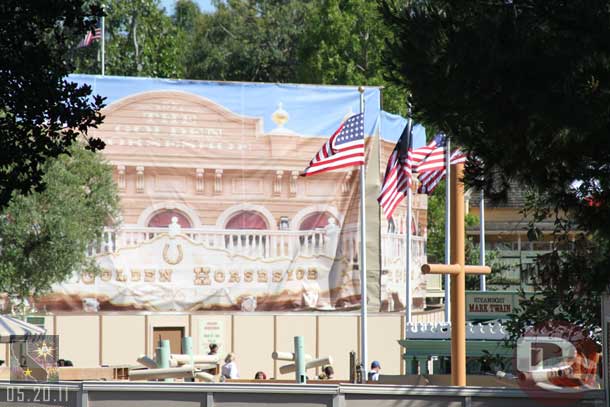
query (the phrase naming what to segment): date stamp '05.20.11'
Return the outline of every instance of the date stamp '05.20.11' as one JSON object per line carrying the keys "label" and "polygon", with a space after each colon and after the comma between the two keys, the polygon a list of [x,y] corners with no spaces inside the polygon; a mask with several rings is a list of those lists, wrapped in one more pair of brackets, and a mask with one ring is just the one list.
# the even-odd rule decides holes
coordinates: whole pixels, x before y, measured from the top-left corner
{"label": "date stamp '05.20.11'", "polygon": [[10,381],[4,384],[4,390],[0,392],[0,406],[33,406],[37,405],[70,406],[75,404],[76,393],[69,391],[68,386],[59,383],[58,366],[71,366],[71,362],[58,359],[59,350],[58,345],[59,341],[57,336],[51,335],[45,335],[28,338],[22,341],[10,343],[9,349],[10,361]]}

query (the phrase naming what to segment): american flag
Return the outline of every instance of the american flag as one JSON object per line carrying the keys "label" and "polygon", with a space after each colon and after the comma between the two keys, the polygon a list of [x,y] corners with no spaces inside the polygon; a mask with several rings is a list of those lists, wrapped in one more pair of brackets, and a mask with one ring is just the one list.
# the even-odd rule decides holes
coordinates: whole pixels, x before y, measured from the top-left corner
{"label": "american flag", "polygon": [[[418,193],[423,194],[431,194],[440,182],[446,175],[446,169],[444,165],[441,170],[430,171],[424,172],[419,174],[418,178],[420,182],[418,189]],[[452,154],[450,158],[450,163],[451,165],[459,163],[462,163],[466,161],[466,156],[459,150],[455,150]]]}
{"label": "american flag", "polygon": [[405,196],[411,184],[412,169],[418,161],[426,156],[425,147],[413,151],[412,144],[411,124],[408,124],[403,131],[389,159],[379,197],[377,199],[387,219],[391,218],[395,209]]}
{"label": "american flag", "polygon": [[419,173],[423,173],[429,171],[443,170],[445,163],[445,157],[446,137],[443,135],[437,135],[428,145],[422,149],[422,152],[426,154],[425,158],[419,161],[417,167],[413,169]]}
{"label": "american flag", "polygon": [[96,40],[102,39],[101,38],[101,28],[96,27],[94,31],[95,32],[88,31],[85,36],[79,43],[76,48],[80,48],[89,46]]}
{"label": "american flag", "polygon": [[309,176],[350,166],[359,166],[365,164],[364,120],[364,114],[360,113],[352,116],[340,125],[333,135],[327,140],[321,149],[310,162],[309,166],[303,171],[302,176]]}

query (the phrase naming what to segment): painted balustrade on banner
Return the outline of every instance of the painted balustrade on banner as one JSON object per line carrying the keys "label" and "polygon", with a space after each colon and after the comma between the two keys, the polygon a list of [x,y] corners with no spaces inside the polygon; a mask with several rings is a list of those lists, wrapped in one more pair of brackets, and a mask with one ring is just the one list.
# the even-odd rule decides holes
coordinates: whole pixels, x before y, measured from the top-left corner
{"label": "painted balustrade on banner", "polygon": [[[225,250],[233,254],[238,254],[255,258],[270,258],[303,256],[308,257],[322,256],[335,257],[346,257],[349,262],[357,263],[358,257],[359,234],[356,227],[347,226],[342,229],[323,229],[300,231],[272,230],[238,230],[216,229],[184,229],[180,232],[196,244],[201,244],[206,247]],[[147,241],[155,239],[168,232],[168,228],[160,228],[125,226],[117,230],[108,228],[104,230],[101,242],[90,247],[87,254],[91,256],[115,252],[122,248],[133,247]]]}
{"label": "painted balustrade on banner", "polygon": [[[304,256],[309,257],[323,256],[344,258],[351,264],[358,264],[359,233],[356,225],[346,225],[343,229],[331,230],[320,229],[303,231],[269,230],[185,229],[181,232],[194,242],[209,248],[215,248],[254,258],[271,258]],[[108,228],[104,230],[101,242],[91,246],[88,252],[90,256],[115,252],[122,248],[133,247],[168,233],[168,228],[153,228],[125,226],[117,230]],[[405,260],[405,234],[383,233],[381,239],[382,268],[387,269],[393,266],[404,270]],[[425,263],[425,238],[415,235],[412,240],[413,261],[417,266]]]}
{"label": "painted balustrade on banner", "polygon": [[[381,248],[382,258],[382,269],[387,269],[391,265],[397,263],[404,268],[405,264],[405,255],[406,251],[405,247],[406,241],[404,234],[392,233],[382,233],[382,244]],[[412,236],[411,247],[411,251],[414,261],[420,265],[424,263],[426,258],[425,245],[425,238],[421,236]]]}

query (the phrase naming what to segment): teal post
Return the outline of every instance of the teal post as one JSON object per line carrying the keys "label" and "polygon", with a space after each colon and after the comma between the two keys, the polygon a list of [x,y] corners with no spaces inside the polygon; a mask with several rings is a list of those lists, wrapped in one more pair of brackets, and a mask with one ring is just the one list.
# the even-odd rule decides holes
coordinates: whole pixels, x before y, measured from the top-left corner
{"label": "teal post", "polygon": [[407,374],[417,374],[417,360],[413,357],[409,358],[407,358],[406,362]]}
{"label": "teal post", "polygon": [[450,357],[446,356],[444,357],[443,358],[443,373],[446,374],[450,374],[451,372],[451,361]]}
{"label": "teal post", "polygon": [[[169,340],[160,340],[159,345],[156,349],[156,361],[158,368],[169,368],[170,348],[170,344]],[[165,379],[165,381],[174,381],[171,379]]]}
{"label": "teal post", "polygon": [[418,358],[419,368],[419,374],[422,375],[427,375],[429,374],[428,369],[428,358],[426,357],[420,357]]}
{"label": "teal post", "polygon": [[182,338],[182,354],[184,354],[190,356],[192,360],[193,352],[193,344],[192,337],[188,336]]}
{"label": "teal post", "polygon": [[[182,354],[185,354],[189,356],[190,360],[190,365],[194,367],[193,352],[193,344],[192,337],[188,336],[186,336],[182,338]],[[185,381],[194,382],[194,378],[189,378],[191,379],[185,379]]]}
{"label": "teal post", "polygon": [[295,378],[297,384],[305,384],[307,379],[306,376],[305,362],[304,351],[304,340],[302,336],[295,336],[294,339],[295,368]]}

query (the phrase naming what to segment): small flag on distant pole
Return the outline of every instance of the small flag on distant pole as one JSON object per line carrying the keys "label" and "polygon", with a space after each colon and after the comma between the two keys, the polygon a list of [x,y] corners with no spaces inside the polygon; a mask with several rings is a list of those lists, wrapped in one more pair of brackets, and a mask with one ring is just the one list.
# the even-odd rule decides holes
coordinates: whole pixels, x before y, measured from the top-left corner
{"label": "small flag on distant pole", "polygon": [[333,135],[326,142],[321,149],[310,162],[309,166],[304,170],[301,176],[309,176],[350,166],[360,166],[365,164],[364,120],[364,114],[360,113],[352,116],[340,125]]}
{"label": "small flag on distant pole", "polygon": [[85,36],[79,43],[77,46],[77,48],[87,47],[91,45],[94,41],[101,39],[102,33],[102,31],[100,27],[96,27],[94,31],[88,31]]}

